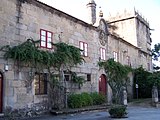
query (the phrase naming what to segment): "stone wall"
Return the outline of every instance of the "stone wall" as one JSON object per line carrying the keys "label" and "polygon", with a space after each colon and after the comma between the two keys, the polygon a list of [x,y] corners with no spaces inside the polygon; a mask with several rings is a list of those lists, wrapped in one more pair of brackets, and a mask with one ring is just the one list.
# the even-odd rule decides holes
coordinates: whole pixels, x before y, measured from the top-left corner
{"label": "stone wall", "polygon": [[[0,24],[0,28],[4,26],[4,29],[8,29],[8,31],[2,31],[0,35],[4,35],[5,39],[8,43],[0,41],[6,45],[10,43],[13,43],[9,45],[16,45],[23,42],[28,38],[32,38],[36,40],[40,39],[40,29],[44,29],[53,32],[53,42],[56,43],[62,41],[73,45],[79,48],[79,42],[82,41],[88,43],[88,55],[90,56],[84,58],[86,62],[71,70],[76,72],[80,75],[85,77],[85,81],[87,78],[87,74],[91,74],[91,81],[86,82],[82,87],[83,88],[76,87],[75,92],[91,92],[98,91],[98,77],[102,74],[97,65],[99,58],[100,54],[99,52],[100,44],[98,40],[98,34],[96,28],[82,21],[79,22],[78,19],[72,17],[63,13],[62,13],[55,9],[51,9],[49,6],[45,6],[38,2],[35,2],[31,0],[27,2],[17,2],[17,0],[12,1],[8,0],[7,1],[3,0],[1,6],[4,10],[8,11],[4,13],[4,18],[9,16],[15,19],[15,21],[12,21],[12,19],[8,19],[8,24],[4,21],[5,26]],[[4,71],[5,83],[4,92],[5,90],[4,103],[4,107],[9,106],[13,108],[19,108],[21,109],[28,106],[31,106],[38,103],[42,103],[43,101],[47,101],[47,95],[35,95],[34,89],[34,83],[33,81],[30,87],[26,87],[26,82],[29,76],[29,70],[25,68],[17,72],[16,66],[12,61],[8,61],[0,60],[2,61],[1,65],[1,69],[4,70],[4,65],[5,63],[9,65],[9,71]],[[8,5],[13,9],[9,9],[6,7],[4,8],[2,7]],[[10,22],[14,22],[14,26],[9,25]],[[13,32],[11,31],[11,27],[13,27]]]}
{"label": "stone wall", "polygon": [[[80,20],[69,15],[56,9],[41,3],[35,0],[21,0],[21,2],[16,0],[1,0],[0,9],[0,38],[1,46],[9,44],[13,46],[23,42],[28,38],[32,38],[35,40],[40,40],[40,29],[44,29],[53,32],[53,42],[56,43],[62,41],[69,44],[79,47],[79,42],[82,41],[88,43],[88,56],[84,58],[86,62],[76,67],[72,68],[72,70],[82,76],[87,80],[87,74],[91,74],[91,81],[86,81],[84,85],[80,88],[75,85],[74,92],[80,93],[81,92],[92,92],[99,91],[99,78],[101,75],[106,73],[102,70],[99,70],[97,63],[99,61],[100,53],[100,47],[105,48],[106,50],[106,59],[113,58],[113,51],[117,51],[118,55],[118,61],[124,64],[128,64],[126,57],[130,56],[131,65],[134,69],[142,65],[146,67],[148,62],[152,60],[147,54],[146,58],[140,58],[139,53],[140,49],[136,46],[137,44],[137,39],[135,33],[136,30],[135,25],[135,20],[128,21],[123,23],[123,26],[120,26],[119,30],[123,31],[120,36],[110,35],[107,44],[104,46],[102,46],[99,41],[98,32],[97,28]],[[30,68],[24,68],[17,72],[17,67],[15,63],[11,60],[4,60],[2,57],[3,53],[1,51],[0,68],[4,77],[4,89],[3,106],[4,108],[8,106],[16,109],[31,108],[31,106],[43,106],[44,101],[46,103],[48,95],[35,95],[35,89],[33,80],[27,87],[26,82],[29,78],[30,74]],[[108,86],[108,91],[107,95],[108,97],[108,102],[111,98],[111,91]],[[9,66],[9,70],[5,72],[4,67],[6,64]],[[130,23],[130,27],[126,26]],[[130,29],[134,30],[130,33]],[[132,79],[132,75],[130,75],[131,81]],[[122,36],[129,35],[126,37]],[[142,51],[143,55],[145,53]],[[128,36],[132,36],[131,38]],[[132,92],[132,90],[129,91]]]}
{"label": "stone wall", "polygon": [[10,44],[12,45],[14,40],[15,40],[17,36],[16,35],[17,31],[16,30],[16,24],[17,20],[16,15],[17,17],[16,4],[16,0],[8,0],[6,1],[2,0],[0,6],[0,33],[1,47],[2,45],[6,45]]}
{"label": "stone wall", "polygon": [[122,13],[118,13],[114,16],[111,16],[107,18],[109,24],[114,25],[118,28],[114,30],[115,33],[119,35],[119,37],[120,37],[130,43],[135,46],[137,46],[137,40],[136,31],[137,33],[136,29],[136,25],[135,21],[136,23],[135,19],[133,19],[135,15],[134,12],[130,11],[125,11]]}
{"label": "stone wall", "polygon": [[[150,71],[152,71],[151,48],[151,41],[149,27],[149,23],[143,18],[139,15],[139,13],[134,10],[130,11],[125,11],[121,13],[119,13],[114,16],[112,16],[108,17],[108,23],[117,27],[118,28],[113,31],[114,30],[110,30],[111,33],[123,39],[129,43],[131,44],[126,46],[128,47],[120,45],[118,48],[121,47],[123,51],[127,51],[129,56],[132,56],[131,60],[133,64],[132,64],[134,68],[135,68],[141,65],[147,70],[149,70],[148,67],[148,62],[150,65]],[[120,57],[119,59],[121,63],[122,62],[123,64],[123,61]],[[124,56],[120,53],[119,53],[121,57]],[[133,48],[137,48],[135,50],[131,49]],[[129,46],[131,45],[132,47]]]}

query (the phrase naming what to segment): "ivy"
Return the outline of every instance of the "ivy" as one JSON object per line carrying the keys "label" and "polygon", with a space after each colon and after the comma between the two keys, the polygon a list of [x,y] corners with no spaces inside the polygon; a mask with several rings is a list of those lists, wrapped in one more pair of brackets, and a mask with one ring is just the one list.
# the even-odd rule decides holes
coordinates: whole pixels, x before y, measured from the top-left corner
{"label": "ivy", "polygon": [[[0,50],[4,52],[4,58],[7,59],[13,59],[15,63],[16,62],[17,62],[19,66],[23,67],[24,65],[26,66],[35,68],[37,72],[42,72],[43,69],[48,69],[48,72],[50,72],[50,68],[54,68],[55,70],[59,71],[60,76],[62,76],[64,69],[67,69],[76,65],[81,64],[84,60],[80,53],[81,50],[78,48],[74,46],[61,42],[54,44],[53,42],[52,45],[54,46],[54,50],[41,50],[39,46],[40,42],[39,40],[35,41],[32,39],[27,39],[27,41],[23,42],[23,43],[16,46],[11,46],[7,45],[2,47]],[[82,79],[78,77],[76,77],[80,84],[82,84]],[[63,78],[58,78],[63,80],[65,79]],[[78,83],[77,81],[74,82]]]}
{"label": "ivy", "polygon": [[[2,47],[0,50],[5,52],[4,54],[4,58],[7,59],[13,59],[15,63],[17,63],[19,67],[17,68],[27,66],[35,69],[37,73],[38,72],[43,72],[44,68],[48,70],[48,82],[50,83],[51,93],[50,95],[51,101],[56,101],[51,99],[56,98],[56,100],[60,101],[62,101],[58,99],[64,98],[64,96],[62,97],[58,96],[55,94],[57,91],[60,92],[62,91],[65,96],[65,98],[67,97],[66,92],[66,82],[64,76],[64,71],[70,69],[72,67],[82,63],[84,60],[80,53],[81,51],[80,49],[74,46],[67,44],[63,42],[55,43],[50,43],[54,46],[54,50],[43,50],[39,47],[40,45],[40,40],[36,41],[35,41],[32,39],[28,39],[28,40],[16,46],[11,46],[7,45]],[[75,74],[73,81],[74,82],[80,84],[78,85],[82,85],[83,80],[84,79],[80,77],[76,75]],[[56,78],[54,74],[55,71],[58,72],[58,81],[54,78]],[[63,106],[57,103],[60,103],[58,102],[57,102],[56,106]]]}
{"label": "ivy", "polygon": [[73,66],[82,63],[83,59],[81,55],[80,54],[80,49],[71,45],[61,42],[54,44],[52,42],[52,45],[54,45],[55,50],[54,52],[45,50],[41,50],[39,47],[39,42],[41,41],[34,41],[33,39],[29,39],[23,43],[13,47],[8,45],[1,48],[1,50],[5,52],[4,57],[6,59],[12,59],[16,62],[17,61],[21,63],[28,64],[28,65],[33,67],[42,66],[45,68],[51,67],[60,68],[62,64],[66,66]]}
{"label": "ivy", "polygon": [[84,77],[80,76],[76,76],[78,75],[74,72],[71,72],[71,79],[74,83],[78,83],[80,87],[81,86],[82,86],[84,82],[85,78],[84,80]]}

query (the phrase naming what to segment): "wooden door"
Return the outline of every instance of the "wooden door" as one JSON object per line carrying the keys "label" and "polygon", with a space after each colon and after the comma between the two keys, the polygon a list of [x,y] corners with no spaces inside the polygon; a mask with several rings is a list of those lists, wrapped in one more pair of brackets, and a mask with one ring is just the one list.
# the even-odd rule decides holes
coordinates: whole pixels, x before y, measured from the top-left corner
{"label": "wooden door", "polygon": [[0,113],[2,113],[3,101],[3,77],[1,73],[0,74]]}
{"label": "wooden door", "polygon": [[106,95],[107,91],[107,83],[106,76],[102,74],[99,79],[99,93]]}

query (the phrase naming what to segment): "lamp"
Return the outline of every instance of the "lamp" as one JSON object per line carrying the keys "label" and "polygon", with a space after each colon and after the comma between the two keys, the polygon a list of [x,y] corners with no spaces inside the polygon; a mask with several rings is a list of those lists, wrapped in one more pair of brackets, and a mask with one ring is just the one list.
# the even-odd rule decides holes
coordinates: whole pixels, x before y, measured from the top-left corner
{"label": "lamp", "polygon": [[7,71],[9,70],[9,68],[8,64],[5,64],[4,66],[4,70]]}

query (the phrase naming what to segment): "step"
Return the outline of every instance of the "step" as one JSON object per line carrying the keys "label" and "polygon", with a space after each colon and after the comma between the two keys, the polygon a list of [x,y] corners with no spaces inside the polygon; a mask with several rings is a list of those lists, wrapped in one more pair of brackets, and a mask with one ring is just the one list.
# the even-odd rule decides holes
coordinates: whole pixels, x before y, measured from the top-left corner
{"label": "step", "polygon": [[80,112],[91,111],[99,110],[103,110],[108,108],[108,106],[99,106],[97,107],[98,106],[94,107],[83,108],[75,109],[70,109],[56,110],[51,110],[50,112],[55,115],[64,114],[71,114]]}

